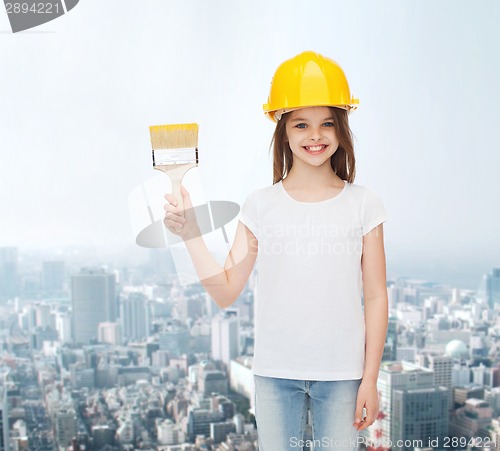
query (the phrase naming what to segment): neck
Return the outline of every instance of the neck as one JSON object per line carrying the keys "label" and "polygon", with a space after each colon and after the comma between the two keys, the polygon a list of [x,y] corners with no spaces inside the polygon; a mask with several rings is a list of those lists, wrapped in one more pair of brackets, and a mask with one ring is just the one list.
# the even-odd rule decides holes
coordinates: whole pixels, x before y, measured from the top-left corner
{"label": "neck", "polygon": [[319,167],[299,164],[294,164],[286,178],[288,185],[292,184],[296,186],[308,187],[312,188],[317,187],[322,187],[332,185],[332,183],[341,182],[341,179],[336,175],[331,166],[329,161]]}

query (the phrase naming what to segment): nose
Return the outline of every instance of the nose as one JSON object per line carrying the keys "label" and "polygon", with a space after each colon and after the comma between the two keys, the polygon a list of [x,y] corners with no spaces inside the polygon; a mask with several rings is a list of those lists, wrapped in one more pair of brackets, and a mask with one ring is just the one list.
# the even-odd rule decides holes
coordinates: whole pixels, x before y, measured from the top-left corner
{"label": "nose", "polygon": [[319,141],[323,136],[321,127],[312,127],[311,126],[310,131],[309,139],[313,141]]}

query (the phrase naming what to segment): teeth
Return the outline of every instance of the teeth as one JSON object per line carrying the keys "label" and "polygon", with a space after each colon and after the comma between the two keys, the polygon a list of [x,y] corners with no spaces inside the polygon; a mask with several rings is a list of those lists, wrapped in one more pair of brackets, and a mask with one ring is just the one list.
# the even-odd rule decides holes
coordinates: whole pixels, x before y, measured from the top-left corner
{"label": "teeth", "polygon": [[310,151],[318,151],[323,149],[327,146],[323,145],[319,145],[321,146],[306,146],[306,149]]}

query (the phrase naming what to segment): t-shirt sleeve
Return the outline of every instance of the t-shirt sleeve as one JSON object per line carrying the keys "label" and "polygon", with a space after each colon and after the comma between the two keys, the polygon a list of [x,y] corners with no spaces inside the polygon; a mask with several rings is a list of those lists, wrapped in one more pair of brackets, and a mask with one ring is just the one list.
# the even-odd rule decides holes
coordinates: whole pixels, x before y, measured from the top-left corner
{"label": "t-shirt sleeve", "polygon": [[251,192],[246,199],[242,207],[238,216],[239,220],[248,227],[248,228],[255,236],[258,240],[259,234],[258,205],[258,192]]}
{"label": "t-shirt sleeve", "polygon": [[362,234],[364,235],[371,231],[374,228],[388,219],[388,215],[381,199],[373,190],[367,188],[366,191],[365,198],[363,206],[362,218]]}

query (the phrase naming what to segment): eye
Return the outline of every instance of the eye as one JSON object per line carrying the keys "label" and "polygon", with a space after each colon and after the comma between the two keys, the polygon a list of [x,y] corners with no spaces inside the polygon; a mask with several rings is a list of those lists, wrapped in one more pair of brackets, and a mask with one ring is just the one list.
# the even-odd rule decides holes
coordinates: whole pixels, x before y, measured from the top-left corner
{"label": "eye", "polygon": [[323,126],[328,127],[333,127],[335,126],[333,122],[325,122],[323,125]]}
{"label": "eye", "polygon": [[308,126],[304,123],[300,123],[296,125],[297,128],[301,128],[302,129],[307,127]]}

